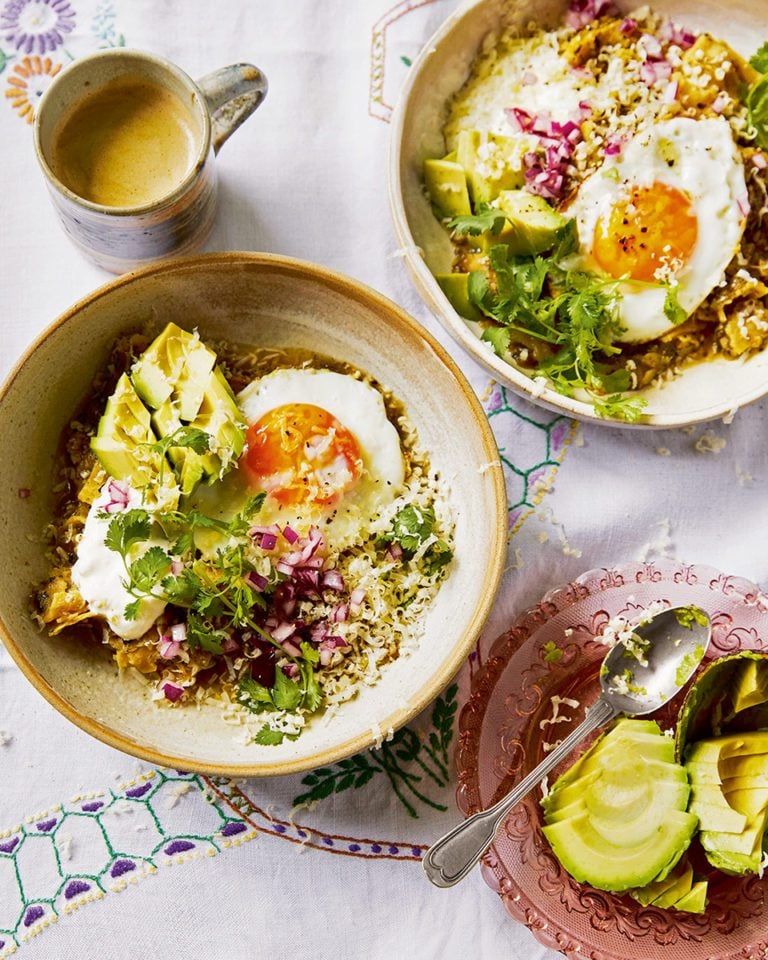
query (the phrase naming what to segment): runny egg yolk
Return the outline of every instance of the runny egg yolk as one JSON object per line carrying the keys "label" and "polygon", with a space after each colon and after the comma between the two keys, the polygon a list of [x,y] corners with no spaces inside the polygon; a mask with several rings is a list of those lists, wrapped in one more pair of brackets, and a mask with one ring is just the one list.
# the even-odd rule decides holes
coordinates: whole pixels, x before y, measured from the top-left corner
{"label": "runny egg yolk", "polygon": [[634,187],[628,195],[612,208],[608,219],[601,217],[596,224],[592,253],[598,265],[607,273],[615,278],[626,277],[639,281],[656,282],[663,278],[656,272],[668,268],[677,273],[690,259],[697,241],[698,223],[691,206],[691,199],[687,193],[663,183],[655,182],[649,187]]}
{"label": "runny egg yolk", "polygon": [[339,420],[319,406],[302,403],[290,403],[272,409],[250,426],[247,435],[247,450],[242,459],[243,468],[252,486],[265,491],[281,506],[309,505],[332,506],[360,479],[363,467],[361,454],[356,438]]}

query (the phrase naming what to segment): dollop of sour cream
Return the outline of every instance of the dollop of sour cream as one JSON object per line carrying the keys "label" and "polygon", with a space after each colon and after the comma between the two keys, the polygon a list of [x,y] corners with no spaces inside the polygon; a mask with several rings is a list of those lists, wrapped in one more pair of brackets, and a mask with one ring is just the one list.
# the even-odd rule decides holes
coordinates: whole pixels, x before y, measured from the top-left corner
{"label": "dollop of sour cream", "polygon": [[[124,586],[127,576],[121,555],[106,546],[105,541],[111,517],[103,514],[111,498],[108,492],[109,480],[89,511],[77,549],[77,559],[72,569],[72,580],[91,611],[104,617],[114,633],[124,639],[135,639],[145,634],[164,610],[166,604],[164,600],[151,597],[142,598],[139,603],[138,616],[134,619],[126,619],[125,607],[135,599]],[[129,563],[137,559],[152,546],[157,545],[167,550],[171,544],[163,538],[152,537],[146,541],[135,545],[129,550],[127,558]],[[143,507],[140,494],[129,487],[126,509]]]}

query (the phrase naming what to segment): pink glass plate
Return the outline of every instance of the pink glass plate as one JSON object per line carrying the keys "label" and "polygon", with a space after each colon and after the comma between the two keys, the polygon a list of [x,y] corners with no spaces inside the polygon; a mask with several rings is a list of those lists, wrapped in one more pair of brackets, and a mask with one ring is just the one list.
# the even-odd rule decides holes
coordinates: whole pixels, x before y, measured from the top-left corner
{"label": "pink glass plate", "polygon": [[[467,815],[489,806],[524,776],[544,757],[542,743],[564,737],[576,726],[599,693],[598,670],[606,649],[595,637],[607,620],[621,613],[629,617],[656,600],[672,605],[697,604],[710,613],[714,627],[708,659],[741,649],[768,649],[768,599],[751,583],[704,566],[686,566],[670,561],[590,571],[574,582],[550,592],[495,642],[473,680],[470,697],[460,715],[457,754],[459,808]],[[515,809],[481,865],[484,880],[499,894],[510,916],[526,924],[542,944],[580,960],[755,960],[768,958],[767,874],[766,879],[726,877],[696,859],[697,872],[710,873],[708,910],[703,916],[641,906],[631,899],[577,884],[559,865],[542,834],[538,790]],[[542,720],[551,716],[553,695],[579,700],[579,708],[559,708],[571,721],[539,728]],[[672,726],[682,695],[653,717],[665,728]]]}

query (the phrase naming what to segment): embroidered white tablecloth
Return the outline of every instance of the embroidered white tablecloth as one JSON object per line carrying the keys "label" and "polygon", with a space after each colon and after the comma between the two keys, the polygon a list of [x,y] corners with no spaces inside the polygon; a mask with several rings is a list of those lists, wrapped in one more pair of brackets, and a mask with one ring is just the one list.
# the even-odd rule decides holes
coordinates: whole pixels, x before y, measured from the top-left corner
{"label": "embroidered white tablecloth", "polygon": [[[419,301],[396,250],[385,195],[385,146],[391,109],[412,59],[432,31],[456,6],[455,0],[293,0],[277,3],[266,0],[0,0],[0,278],[3,297],[0,373],[4,377],[31,339],[75,300],[110,278],[82,260],[60,231],[36,165],[29,122],[41,93],[63,64],[94,49],[124,44],[160,52],[196,77],[228,62],[255,61],[270,77],[269,98],[220,154],[221,206],[209,250],[264,250],[320,261],[376,287],[411,311],[451,350],[483,399],[501,449],[508,487],[511,538],[505,583],[477,655],[521,611],[551,588],[593,567],[664,556],[705,563],[768,585],[768,496],[763,402],[739,413],[733,423],[653,434],[579,425],[539,410],[492,384],[488,376],[453,345]],[[453,891],[436,891],[424,880],[418,861],[427,845],[456,821],[452,764],[455,714],[467,687],[469,668],[420,719],[381,749],[303,777],[238,784],[151,768],[95,742],[65,721],[32,690],[0,646],[0,959],[18,950],[29,960],[187,956],[240,957],[510,957],[532,960],[555,956],[509,918],[477,872]],[[317,802],[290,816],[301,798]]]}

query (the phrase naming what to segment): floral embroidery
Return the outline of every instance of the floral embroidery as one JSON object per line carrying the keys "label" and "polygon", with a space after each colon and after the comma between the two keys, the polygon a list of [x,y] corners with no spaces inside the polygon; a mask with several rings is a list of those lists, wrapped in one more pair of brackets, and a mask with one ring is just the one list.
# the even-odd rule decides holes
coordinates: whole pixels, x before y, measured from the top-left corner
{"label": "floral embroidery", "polygon": [[23,57],[21,61],[15,65],[8,78],[8,85],[5,91],[5,96],[10,99],[12,107],[31,124],[34,119],[36,105],[52,80],[61,71],[62,63],[55,63],[48,57],[42,58],[36,55]]}
{"label": "floral embroidery", "polygon": [[28,54],[34,53],[43,54],[53,51],[64,42],[64,34],[70,33],[75,25],[75,14],[67,0],[8,0],[0,14],[0,28],[4,33],[4,39],[13,44],[16,50]]}

